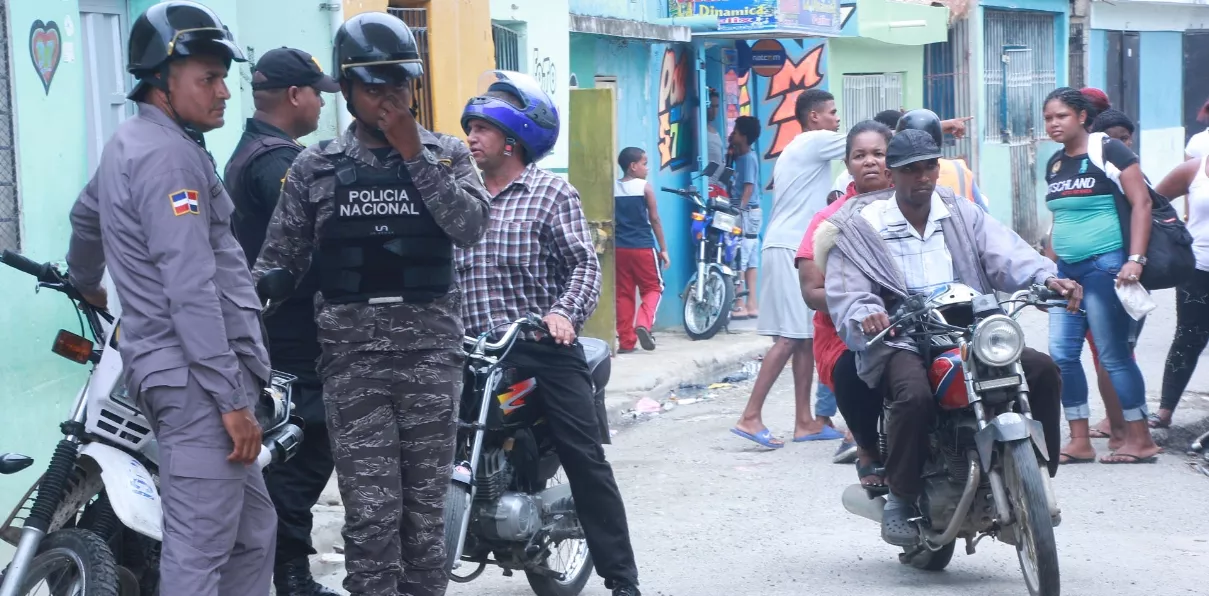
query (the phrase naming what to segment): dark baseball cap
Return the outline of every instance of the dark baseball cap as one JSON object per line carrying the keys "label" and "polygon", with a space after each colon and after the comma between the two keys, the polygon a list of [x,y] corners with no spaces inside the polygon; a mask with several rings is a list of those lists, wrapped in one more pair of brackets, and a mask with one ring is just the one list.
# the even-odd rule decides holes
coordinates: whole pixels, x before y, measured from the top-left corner
{"label": "dark baseball cap", "polygon": [[312,87],[322,92],[335,93],[340,91],[340,86],[334,79],[324,73],[318,62],[311,54],[297,49],[283,47],[271,50],[262,55],[253,68],[253,76],[252,89],[257,90],[278,89],[292,87]]}
{"label": "dark baseball cap", "polygon": [[900,168],[913,163],[941,158],[942,154],[933,137],[925,131],[914,129],[906,129],[895,134],[889,144],[886,156],[887,166],[891,168]]}

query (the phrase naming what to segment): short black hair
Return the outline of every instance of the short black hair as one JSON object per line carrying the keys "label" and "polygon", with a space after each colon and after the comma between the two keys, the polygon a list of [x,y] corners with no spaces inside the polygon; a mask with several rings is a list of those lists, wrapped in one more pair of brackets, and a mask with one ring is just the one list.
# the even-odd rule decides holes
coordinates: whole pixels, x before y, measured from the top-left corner
{"label": "short black hair", "polygon": [[1090,131],[1098,113],[1090,98],[1089,98],[1079,90],[1069,87],[1060,87],[1051,92],[1046,98],[1043,106],[1055,100],[1059,101],[1074,110],[1076,113],[1081,111],[1086,113],[1086,119],[1084,123],[1085,130]]}
{"label": "short black hair", "polygon": [[761,132],[761,128],[759,120],[754,117],[745,115],[737,117],[734,123],[734,130],[745,137],[749,144],[754,144],[759,137]]}
{"label": "short black hair", "polygon": [[884,138],[888,146],[893,136],[893,132],[891,128],[882,122],[875,120],[865,120],[854,125],[849,131],[846,140],[846,149],[844,159],[845,163],[852,151],[852,146],[856,137],[864,133],[871,132],[881,134]]}
{"label": "short black hair", "polygon": [[1095,118],[1093,126],[1093,132],[1106,132],[1108,129],[1119,126],[1126,129],[1131,135],[1135,133],[1135,126],[1131,119],[1124,113],[1118,110],[1110,108],[1101,113]]}
{"label": "short black hair", "polygon": [[892,131],[896,128],[902,115],[902,111],[890,109],[892,110],[885,110],[874,116],[873,121],[879,122],[887,127]]}
{"label": "short black hair", "polygon": [[815,110],[822,104],[828,101],[834,101],[834,95],[826,91],[819,89],[809,89],[799,94],[795,104],[795,116],[799,123],[805,124],[806,116],[810,112]]}
{"label": "short black hair", "polygon": [[634,164],[640,162],[645,152],[643,149],[635,147],[625,147],[620,153],[618,157],[618,163],[623,173],[628,172],[629,167]]}
{"label": "short black hair", "polygon": [[720,97],[720,94],[718,90],[714,88],[710,87],[708,92],[708,96],[711,97]]}

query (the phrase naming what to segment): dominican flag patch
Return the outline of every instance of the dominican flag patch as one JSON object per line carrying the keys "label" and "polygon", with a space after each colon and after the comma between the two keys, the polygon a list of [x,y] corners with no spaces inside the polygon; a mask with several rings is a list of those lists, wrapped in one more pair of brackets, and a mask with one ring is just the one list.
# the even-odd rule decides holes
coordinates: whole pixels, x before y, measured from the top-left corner
{"label": "dominican flag patch", "polygon": [[169,195],[174,215],[179,216],[189,214],[199,214],[198,197],[198,192],[193,190],[181,190]]}

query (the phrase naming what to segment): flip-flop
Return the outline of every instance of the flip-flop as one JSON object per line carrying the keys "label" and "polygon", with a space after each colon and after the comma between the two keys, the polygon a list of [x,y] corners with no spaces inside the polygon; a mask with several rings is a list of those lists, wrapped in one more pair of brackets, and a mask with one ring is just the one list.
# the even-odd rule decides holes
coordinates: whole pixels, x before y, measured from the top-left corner
{"label": "flip-flop", "polygon": [[857,459],[857,444],[844,441],[837,449],[833,457],[833,463],[840,464],[848,464]]}
{"label": "flip-flop", "polygon": [[736,435],[757,443],[769,449],[777,449],[785,447],[783,442],[773,442],[777,440],[772,436],[770,431],[766,428],[754,435],[732,427],[731,432]]}
{"label": "flip-flop", "polygon": [[883,482],[869,484],[861,483],[862,488],[875,490],[887,488],[884,479],[884,465],[879,462],[873,462],[865,466],[861,466],[858,460],[856,464],[859,483],[863,478],[870,476],[883,477]]}
{"label": "flip-flop", "polygon": [[[1060,465],[1064,465],[1085,464],[1094,463],[1097,461],[1095,457],[1087,458],[1079,458],[1066,453],[1060,453],[1060,461]],[[1068,458],[1064,461],[1061,460],[1062,457]]]}
{"label": "flip-flop", "polygon": [[1148,418],[1148,426],[1153,429],[1161,429],[1170,428],[1171,424],[1170,420],[1167,422],[1162,421],[1158,414],[1150,414]]}
{"label": "flip-flop", "polygon": [[793,442],[798,443],[812,441],[841,440],[845,435],[834,428],[826,425],[823,430],[818,433],[793,438]]}
{"label": "flip-flop", "polygon": [[1116,457],[1129,458],[1127,461],[1115,461],[1103,459],[1098,460],[1101,464],[1110,465],[1133,464],[1152,464],[1158,462],[1158,457],[1157,455],[1144,458],[1143,457],[1131,454],[1121,454],[1113,452],[1107,455],[1106,458]]}

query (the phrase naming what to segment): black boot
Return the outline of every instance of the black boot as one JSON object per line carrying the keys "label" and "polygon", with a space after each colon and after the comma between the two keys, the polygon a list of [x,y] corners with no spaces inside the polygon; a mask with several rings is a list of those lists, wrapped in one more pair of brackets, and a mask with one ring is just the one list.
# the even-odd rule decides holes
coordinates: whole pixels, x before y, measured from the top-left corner
{"label": "black boot", "polygon": [[274,570],[274,576],[273,580],[277,596],[338,596],[338,593],[320,584],[313,579],[310,569],[308,558],[302,557],[277,566]]}
{"label": "black boot", "polygon": [[617,582],[610,580],[605,581],[606,588],[611,590],[612,596],[642,596],[636,585],[631,584],[629,583]]}

